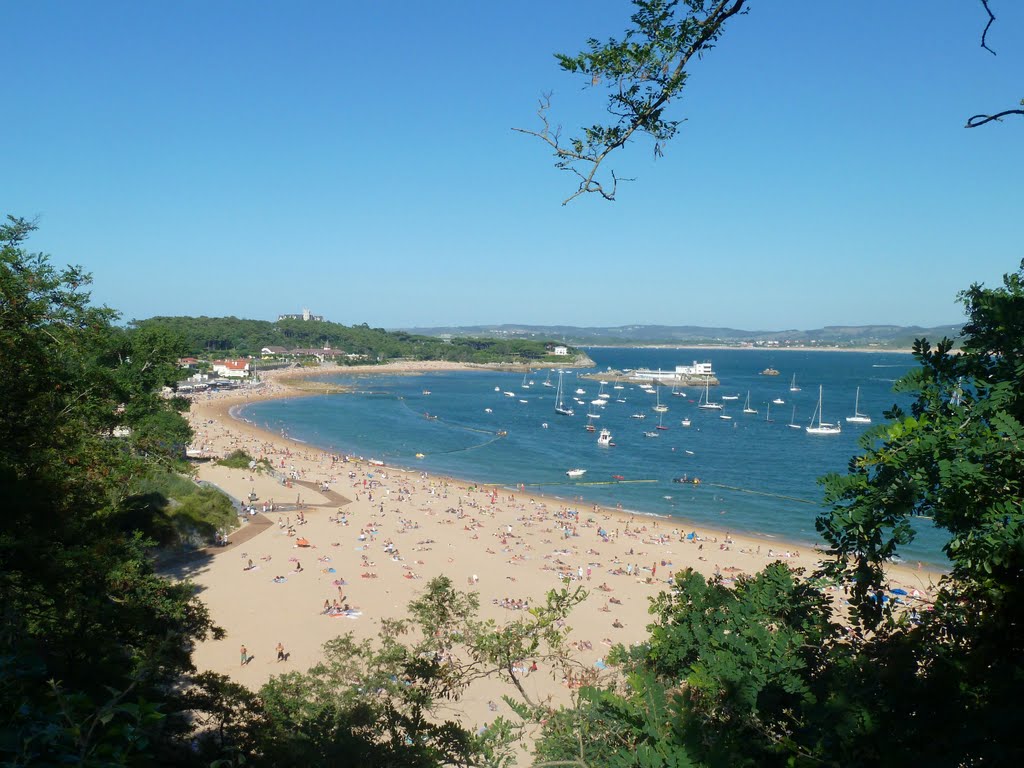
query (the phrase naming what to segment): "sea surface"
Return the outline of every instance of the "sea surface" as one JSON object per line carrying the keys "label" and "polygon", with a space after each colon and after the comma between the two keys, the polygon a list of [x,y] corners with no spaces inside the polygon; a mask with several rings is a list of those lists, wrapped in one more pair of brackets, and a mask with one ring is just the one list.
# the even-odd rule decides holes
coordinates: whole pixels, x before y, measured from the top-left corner
{"label": "sea surface", "polygon": [[[915,365],[911,354],[882,353],[626,348],[587,348],[597,368],[563,373],[564,400],[576,411],[574,417],[554,414],[555,387],[544,387],[545,380],[557,385],[558,373],[544,367],[524,374],[483,371],[438,372],[413,375],[332,375],[322,380],[355,385],[356,393],[266,401],[246,406],[239,415],[251,422],[325,450],[377,459],[392,465],[540,492],[565,499],[678,518],[688,530],[704,526],[809,544],[819,542],[813,521],[825,510],[818,478],[829,472],[844,472],[851,458],[862,451],[857,441],[870,426],[845,423],[845,417],[853,414],[856,389],[860,387],[859,410],[879,424],[887,407],[910,400],[891,391],[894,381]],[[722,401],[731,421],[696,406],[704,388],[688,387],[678,396],[663,386],[658,395],[644,393],[636,384],[604,385],[611,397],[592,424],[612,431],[614,447],[601,447],[584,427],[600,384],[577,375],[612,369],[673,367],[711,360],[721,385],[710,389],[711,399]],[[917,539],[900,553],[904,560],[946,566],[941,548],[946,538],[926,520],[916,521]],[[813,436],[805,432],[822,386],[824,420],[843,424],[841,435]],[[661,416],[666,430],[655,430],[660,415],[652,410],[658,399],[670,409]],[[756,415],[742,413],[748,392]],[[573,467],[587,470],[576,480],[565,475]],[[758,374],[768,366],[780,370],[779,377]],[[700,479],[700,485],[672,482],[683,477]],[[789,391],[794,374],[800,391]]]}

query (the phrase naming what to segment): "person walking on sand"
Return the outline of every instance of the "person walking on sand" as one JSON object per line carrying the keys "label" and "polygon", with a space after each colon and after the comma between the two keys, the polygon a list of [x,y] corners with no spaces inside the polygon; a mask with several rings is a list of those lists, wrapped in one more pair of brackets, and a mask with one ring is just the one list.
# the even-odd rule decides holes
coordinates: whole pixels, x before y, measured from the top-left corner
{"label": "person walking on sand", "polygon": [[246,646],[242,645],[240,650],[240,654],[241,666],[245,666],[249,662],[251,657],[249,657]]}
{"label": "person walking on sand", "polygon": [[288,654],[286,654],[283,644],[279,641],[276,647],[277,655],[277,661],[279,662],[288,660],[287,659]]}

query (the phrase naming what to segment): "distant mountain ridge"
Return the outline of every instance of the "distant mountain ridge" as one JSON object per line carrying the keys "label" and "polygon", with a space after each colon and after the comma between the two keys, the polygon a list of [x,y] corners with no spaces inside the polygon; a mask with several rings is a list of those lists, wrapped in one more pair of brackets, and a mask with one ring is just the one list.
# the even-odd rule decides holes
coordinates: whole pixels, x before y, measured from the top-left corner
{"label": "distant mountain ridge", "polygon": [[490,325],[404,328],[400,330],[422,335],[454,338],[466,336],[528,339],[533,338],[557,339],[574,346],[599,345],[747,345],[777,347],[876,347],[890,349],[909,349],[915,339],[924,337],[935,343],[944,336],[955,339],[961,333],[962,323],[931,327],[886,325],[832,326],[808,330],[791,329],[771,331],[754,331],[730,328],[692,326],[636,325],[596,327],[500,324]]}

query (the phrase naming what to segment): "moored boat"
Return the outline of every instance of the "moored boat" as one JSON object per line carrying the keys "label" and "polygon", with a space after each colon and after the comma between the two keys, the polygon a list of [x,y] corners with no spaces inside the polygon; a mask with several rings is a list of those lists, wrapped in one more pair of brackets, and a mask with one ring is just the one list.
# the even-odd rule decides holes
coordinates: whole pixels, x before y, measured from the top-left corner
{"label": "moored boat", "polygon": [[[823,388],[819,384],[819,398],[815,413],[812,417],[811,422],[805,429],[808,434],[819,435],[828,435],[841,433],[841,426],[837,422],[836,424],[824,422],[822,416]],[[815,414],[817,417],[817,422],[815,425]]]}
{"label": "moored boat", "polygon": [[846,417],[845,421],[849,423],[868,424],[872,423],[871,417],[861,413],[859,410],[859,393],[860,387],[857,387],[855,402],[855,415]]}

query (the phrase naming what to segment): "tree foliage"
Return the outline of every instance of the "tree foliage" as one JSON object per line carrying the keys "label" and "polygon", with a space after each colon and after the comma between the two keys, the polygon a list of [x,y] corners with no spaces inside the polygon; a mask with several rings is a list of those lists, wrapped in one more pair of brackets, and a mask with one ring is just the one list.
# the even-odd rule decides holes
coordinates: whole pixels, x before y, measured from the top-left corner
{"label": "tree foliage", "polygon": [[481,678],[498,676],[518,689],[518,710],[532,718],[540,703],[530,701],[521,685],[527,659],[541,660],[557,674],[572,662],[564,646],[567,630],[561,626],[572,607],[586,595],[581,591],[550,592],[546,602],[504,626],[478,618],[478,594],[458,591],[446,576],[427,581],[423,591],[409,603],[407,618],[384,620],[378,641],[357,641],[348,633],[325,644],[323,660],[306,672],[291,672],[274,678],[244,705],[262,725],[255,733],[241,732],[237,722],[237,695],[223,679],[207,678],[194,695],[205,702],[218,702],[218,727],[204,735],[205,748],[245,755],[255,765],[325,765],[338,764],[423,767],[445,765],[507,765],[511,747],[521,727],[499,717],[484,732],[474,733],[445,714],[450,704],[460,699],[470,685]]}
{"label": "tree foliage", "polygon": [[137,532],[141,526],[124,524],[133,477],[174,465],[189,431],[174,402],[158,397],[159,386],[170,381],[180,344],[163,332],[127,332],[113,325],[115,313],[89,303],[89,276],[77,267],[55,269],[45,255],[28,253],[22,245],[35,227],[30,221],[9,217],[0,228],[0,378],[5,384],[0,404],[0,634],[0,760],[6,763],[46,764],[72,761],[87,765],[129,764],[153,753],[169,729],[165,708],[168,688],[191,666],[191,646],[213,629],[206,611],[187,584],[174,584],[154,575],[148,556],[149,542]]}

